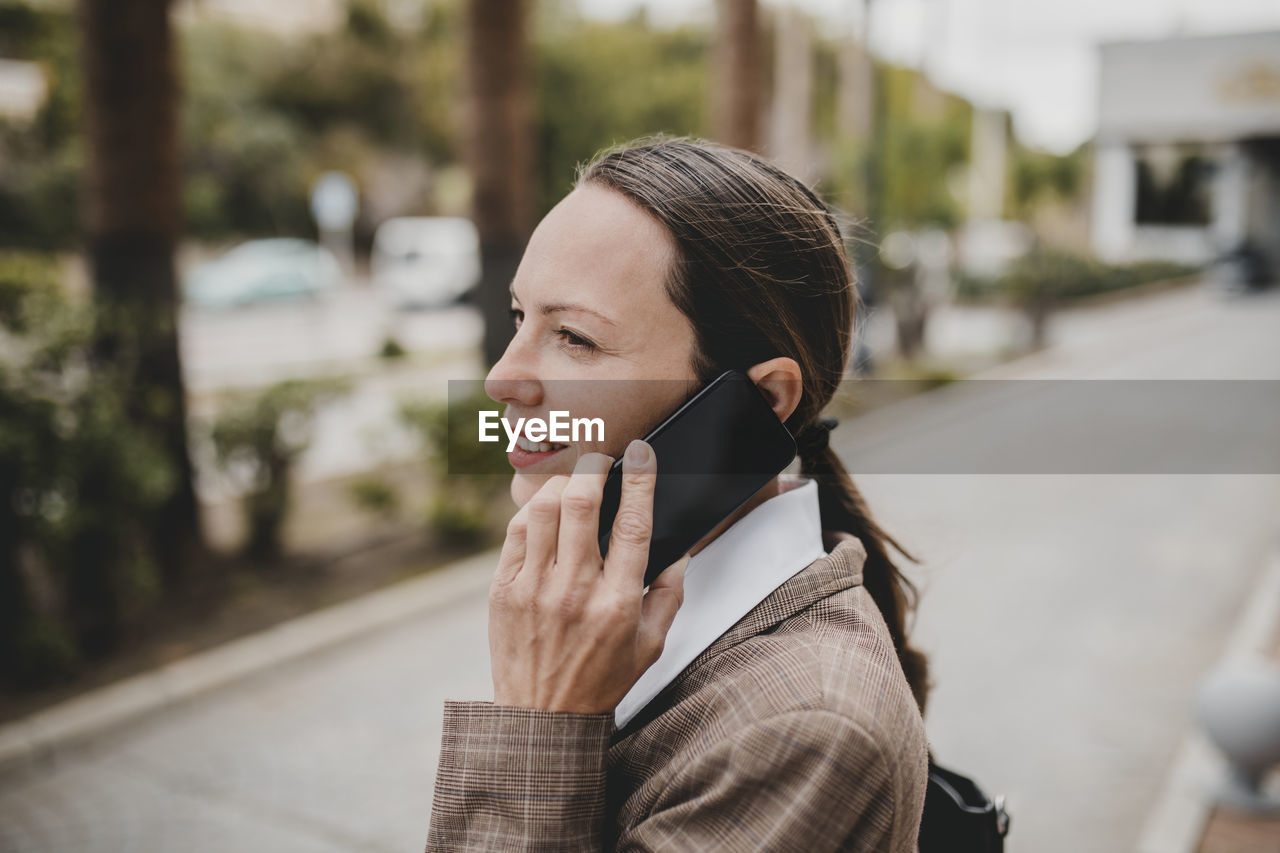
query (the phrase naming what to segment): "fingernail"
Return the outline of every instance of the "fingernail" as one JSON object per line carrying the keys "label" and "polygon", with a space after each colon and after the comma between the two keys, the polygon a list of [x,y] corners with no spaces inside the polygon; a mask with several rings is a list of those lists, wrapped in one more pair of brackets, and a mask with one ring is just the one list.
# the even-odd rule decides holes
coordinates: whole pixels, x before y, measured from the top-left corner
{"label": "fingernail", "polygon": [[650,458],[651,452],[647,443],[640,439],[635,439],[630,443],[626,452],[626,461],[635,467],[641,467],[647,464]]}

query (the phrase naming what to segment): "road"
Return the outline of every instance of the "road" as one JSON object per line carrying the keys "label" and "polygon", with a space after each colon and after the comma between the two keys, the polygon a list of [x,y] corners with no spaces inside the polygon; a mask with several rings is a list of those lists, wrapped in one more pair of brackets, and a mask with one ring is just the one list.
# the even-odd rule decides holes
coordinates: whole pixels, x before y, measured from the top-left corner
{"label": "road", "polygon": [[[419,456],[418,438],[397,416],[403,403],[445,399],[449,381],[475,378],[484,375],[477,349],[484,329],[478,312],[468,304],[427,311],[405,312],[392,310],[377,291],[366,285],[352,284],[312,300],[291,300],[223,310],[185,309],[181,316],[182,359],[193,421],[209,425],[218,414],[217,395],[229,389],[258,389],[285,379],[342,376],[350,379],[349,391],[318,408],[309,446],[298,461],[295,476],[305,482],[341,477]],[[218,473],[208,444],[196,443],[197,491],[205,501],[223,500],[238,494],[232,484]],[[393,338],[409,353],[394,362],[377,358],[386,339]]]}
{"label": "road", "polygon": [[[916,573],[925,591],[915,636],[932,656],[936,686],[926,719],[936,755],[1007,795],[1014,815],[1011,853],[1130,851],[1184,731],[1197,676],[1217,658],[1280,527],[1280,475],[859,475],[855,476],[877,518],[925,561]],[[56,768],[0,779],[0,851],[401,851],[419,849],[425,837],[444,698],[489,696],[483,595],[478,594],[431,615],[255,679],[68,757]],[[1060,319],[1056,348],[1001,374],[1021,378],[1280,378],[1280,295],[1226,300],[1207,290],[1192,290]],[[856,447],[861,421],[843,424],[834,437],[841,450]]]}
{"label": "road", "polygon": [[[1007,795],[1015,824],[1008,848],[1013,853],[1130,852],[1190,721],[1190,704],[1200,674],[1217,659],[1270,549],[1280,545],[1280,476],[1203,474],[1007,474],[857,474],[857,458],[880,470],[891,470],[884,459],[921,457],[932,451],[931,436],[905,428],[924,420],[947,424],[948,436],[999,417],[943,396],[906,402],[897,418],[877,412],[839,432],[856,480],[881,524],[921,559],[922,602],[915,637],[932,657],[935,685],[926,719],[935,755]],[[987,374],[1006,379],[1280,379],[1280,294],[1237,300],[1199,289],[1060,318],[1051,351]],[[1027,399],[1048,401],[1060,390],[1049,383],[1028,383]],[[877,457],[866,457],[859,447],[877,447]]]}
{"label": "road", "polygon": [[197,394],[229,387],[261,386],[277,379],[342,372],[375,359],[384,341],[391,336],[412,353],[455,353],[478,345],[484,327],[476,309],[464,304],[430,311],[404,312],[392,310],[379,292],[367,285],[350,284],[315,298],[256,304],[224,310],[185,308],[180,317],[180,337],[184,372],[189,392]]}

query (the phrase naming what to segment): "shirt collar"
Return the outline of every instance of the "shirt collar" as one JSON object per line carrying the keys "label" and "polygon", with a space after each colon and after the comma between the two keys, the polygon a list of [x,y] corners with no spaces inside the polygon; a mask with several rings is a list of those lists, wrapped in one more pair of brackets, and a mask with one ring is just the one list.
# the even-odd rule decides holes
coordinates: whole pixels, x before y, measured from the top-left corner
{"label": "shirt collar", "polygon": [[775,590],[805,567],[827,555],[822,540],[817,483],[809,478],[799,484],[761,503],[692,557],[684,575],[684,600],[668,632],[661,657],[644,673],[615,709],[615,725],[620,730],[708,647]]}

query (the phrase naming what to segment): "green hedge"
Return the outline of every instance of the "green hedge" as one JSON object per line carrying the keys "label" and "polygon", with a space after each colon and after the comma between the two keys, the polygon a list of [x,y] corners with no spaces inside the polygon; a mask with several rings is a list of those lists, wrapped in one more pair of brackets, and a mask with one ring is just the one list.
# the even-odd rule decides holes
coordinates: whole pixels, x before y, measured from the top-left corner
{"label": "green hedge", "polygon": [[957,299],[970,302],[1006,301],[1023,306],[1039,299],[1059,304],[1066,304],[1090,297],[1124,290],[1149,283],[1183,277],[1197,272],[1199,268],[1170,262],[1148,261],[1125,265],[1110,265],[1078,254],[1052,250],[1035,250],[1014,263],[1004,275],[998,278],[960,276],[957,281]]}

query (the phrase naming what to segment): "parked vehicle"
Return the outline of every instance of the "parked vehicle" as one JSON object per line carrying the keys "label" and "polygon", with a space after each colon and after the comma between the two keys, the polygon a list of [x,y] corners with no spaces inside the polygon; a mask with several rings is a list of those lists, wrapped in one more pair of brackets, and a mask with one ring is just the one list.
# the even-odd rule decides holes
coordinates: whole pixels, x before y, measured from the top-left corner
{"label": "parked vehicle", "polygon": [[341,267],[332,252],[309,240],[290,238],[272,238],[249,241],[196,268],[185,280],[184,295],[188,304],[208,308],[226,308],[260,302],[314,297],[341,286],[343,278]]}
{"label": "parked vehicle", "polygon": [[475,287],[480,277],[479,236],[474,224],[468,219],[456,217],[399,217],[385,221],[377,230],[374,237],[371,270],[375,287],[382,289],[396,306],[402,308],[426,308],[443,306],[458,301]]}

